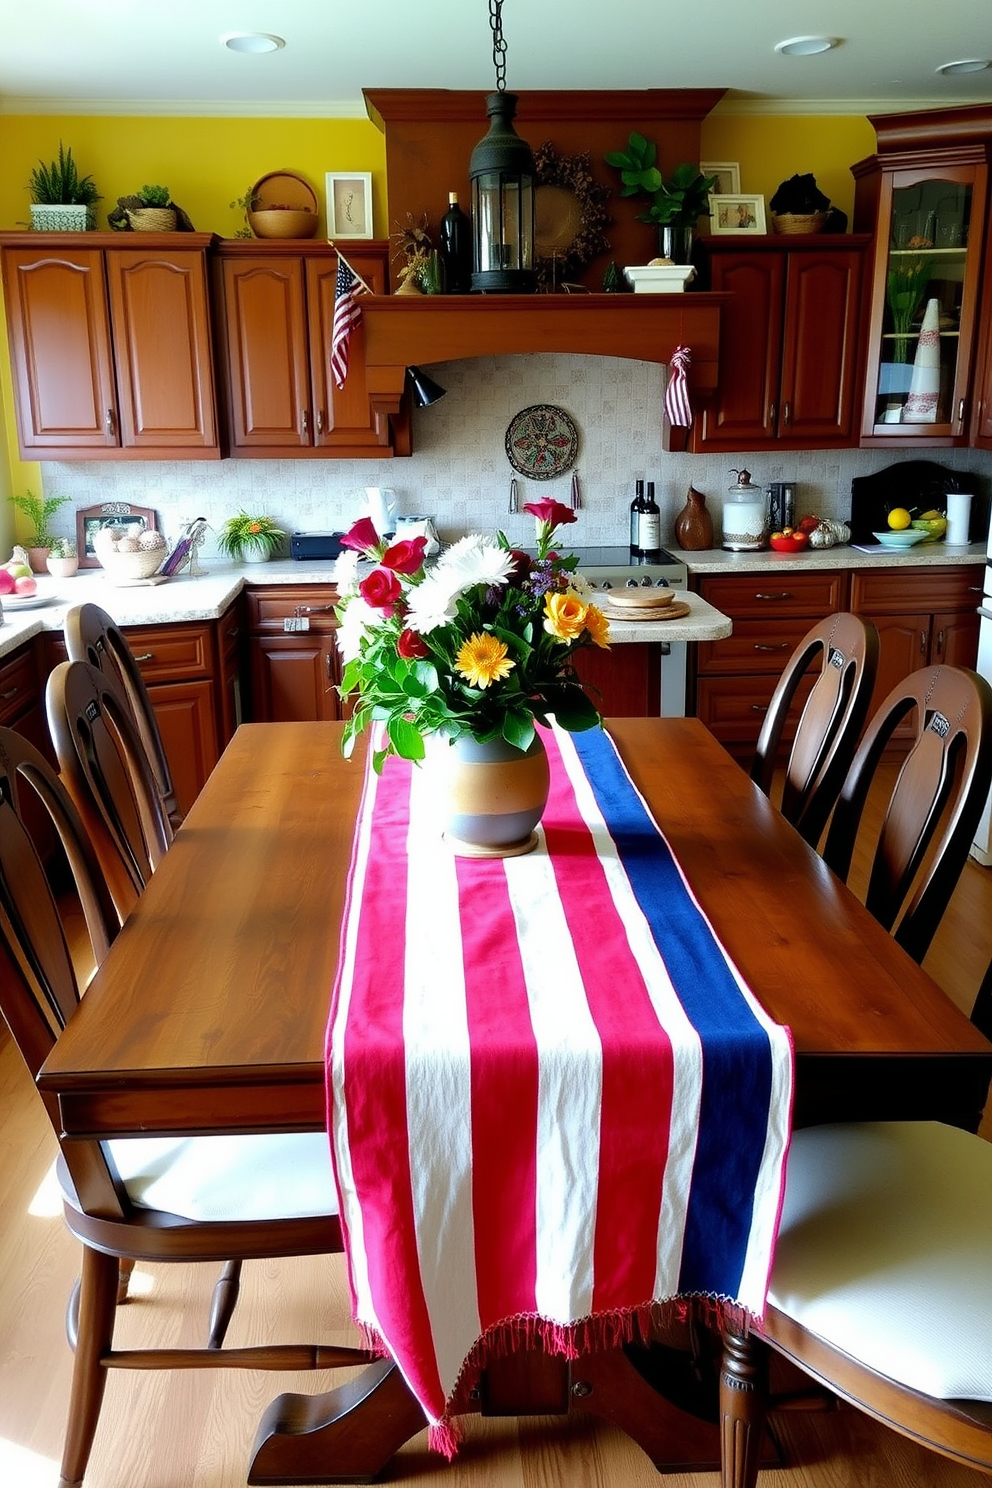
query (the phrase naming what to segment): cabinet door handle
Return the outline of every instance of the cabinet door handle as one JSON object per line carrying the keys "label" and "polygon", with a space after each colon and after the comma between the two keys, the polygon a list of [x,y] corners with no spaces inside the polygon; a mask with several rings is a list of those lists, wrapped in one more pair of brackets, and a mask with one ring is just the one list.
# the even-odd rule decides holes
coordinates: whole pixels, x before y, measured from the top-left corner
{"label": "cabinet door handle", "polygon": [[0,697],[3,701],[7,701],[17,696],[19,689],[17,686],[1,694]]}
{"label": "cabinet door handle", "polygon": [[984,594],[984,590],[983,586],[973,585],[975,586],[969,586],[968,591],[971,593]]}
{"label": "cabinet door handle", "polygon": [[323,412],[322,410],[318,410],[315,417],[316,425],[316,431],[318,436],[322,436],[324,432],[324,423]]}
{"label": "cabinet door handle", "polygon": [[240,627],[236,626],[226,632],[228,638],[234,640],[240,635]]}
{"label": "cabinet door handle", "polygon": [[928,636],[926,631],[920,631],[920,644],[921,654],[925,660],[926,657]]}
{"label": "cabinet door handle", "polygon": [[309,420],[308,411],[305,409],[301,409],[300,415],[301,421],[301,429],[304,436],[309,436]]}
{"label": "cabinet door handle", "polygon": [[936,653],[938,657],[943,657],[944,651],[945,638],[943,629],[938,631],[936,639]]}
{"label": "cabinet door handle", "polygon": [[329,650],[325,654],[326,674],[328,682],[333,682],[333,652]]}
{"label": "cabinet door handle", "polygon": [[316,614],[332,612],[335,607],[333,603],[321,606],[297,605],[294,609],[294,616],[301,617]]}
{"label": "cabinet door handle", "polygon": [[786,427],[790,424],[791,416],[791,408],[788,400],[783,406],[783,423]]}
{"label": "cabinet door handle", "polygon": [[105,416],[105,430],[108,438],[115,438],[115,422],[113,409],[108,407]]}
{"label": "cabinet door handle", "polygon": [[769,422],[773,427],[776,422],[778,413],[777,404],[771,403],[769,411]]}
{"label": "cabinet door handle", "polygon": [[757,713],[764,714],[768,712],[768,705],[751,704],[750,706],[751,710]]}
{"label": "cabinet door handle", "polygon": [[148,653],[136,654],[133,659],[138,663],[148,662],[155,659],[155,653]]}
{"label": "cabinet door handle", "polygon": [[963,425],[965,414],[966,400],[963,398],[959,400],[958,411],[958,423]]}
{"label": "cabinet door handle", "polygon": [[762,643],[754,643],[754,650],[764,652],[776,652],[790,649],[790,643],[785,642],[776,644]]}
{"label": "cabinet door handle", "polygon": [[785,591],[778,593],[755,593],[755,599],[761,601],[770,601],[774,602],[787,600],[793,597],[791,592]]}

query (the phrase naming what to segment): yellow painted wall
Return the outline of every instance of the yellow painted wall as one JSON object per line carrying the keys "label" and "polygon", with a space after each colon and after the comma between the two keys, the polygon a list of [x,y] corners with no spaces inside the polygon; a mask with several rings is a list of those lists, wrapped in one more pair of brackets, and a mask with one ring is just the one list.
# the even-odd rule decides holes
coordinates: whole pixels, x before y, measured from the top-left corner
{"label": "yellow painted wall", "polygon": [[854,181],[849,166],[874,153],[876,144],[874,129],[864,116],[767,116],[716,114],[703,121],[701,133],[701,159],[740,163],[741,192],[764,195],[766,206],[780,184],[794,174],[812,173],[821,191],[851,219],[853,211]]}

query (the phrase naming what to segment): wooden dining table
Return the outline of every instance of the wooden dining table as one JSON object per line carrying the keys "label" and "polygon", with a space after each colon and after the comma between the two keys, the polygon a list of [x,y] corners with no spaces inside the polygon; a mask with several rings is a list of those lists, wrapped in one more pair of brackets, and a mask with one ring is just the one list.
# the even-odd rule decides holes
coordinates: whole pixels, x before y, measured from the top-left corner
{"label": "wooden dining table", "polygon": [[[324,1043],[363,766],[341,756],[341,725],[329,723],[243,724],[231,742],[38,1077],[43,1092],[57,1098],[65,1138],[323,1129],[326,1121]],[[795,1053],[795,1126],[844,1119],[939,1119],[975,1130],[992,1080],[992,1047],[922,969],[903,952],[696,719],[613,719],[606,725],[722,944],[771,1017],[791,1028]],[[493,1363],[456,1403],[460,1413],[596,1415],[626,1430],[660,1466],[689,1471],[718,1463],[719,1424],[667,1390],[649,1360],[618,1345],[568,1361],[532,1349]],[[257,1432],[248,1479],[249,1483],[369,1481],[425,1420],[392,1360],[384,1359],[322,1396],[281,1395],[269,1405]]]}

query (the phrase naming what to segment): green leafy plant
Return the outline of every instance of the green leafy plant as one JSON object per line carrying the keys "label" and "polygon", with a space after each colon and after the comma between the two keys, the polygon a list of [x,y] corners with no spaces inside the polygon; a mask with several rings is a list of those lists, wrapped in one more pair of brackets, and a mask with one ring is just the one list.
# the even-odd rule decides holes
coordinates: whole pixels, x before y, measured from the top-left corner
{"label": "green leafy plant", "polygon": [[222,551],[233,558],[240,558],[247,551],[256,549],[270,555],[278,549],[285,534],[272,518],[267,516],[253,516],[243,511],[224,522],[218,536],[218,544]]}
{"label": "green leafy plant", "polygon": [[161,185],[144,185],[137,194],[142,206],[152,208],[168,208],[171,204],[171,198],[169,188]]}
{"label": "green leafy plant", "polygon": [[253,188],[249,188],[244,194],[229,203],[230,209],[241,211],[245,217],[245,224],[235,232],[234,236],[238,238],[254,238],[255,235],[247,221],[248,212],[256,210],[260,202],[260,198]]}
{"label": "green leafy plant", "polygon": [[40,205],[81,205],[92,207],[101,197],[91,175],[80,176],[70,148],[66,150],[60,140],[57,160],[46,164],[42,161],[32,170],[28,186],[34,203]]}
{"label": "green leafy plant", "polygon": [[[537,522],[537,557],[510,548],[504,534],[467,536],[445,551],[431,568],[424,568],[425,536],[385,543],[368,517],[357,521],[343,539],[333,578],[340,592],[338,641],[345,663],[339,693],[355,702],[344,732],[344,750],[350,753],[358,736],[373,722],[385,723],[386,747],[373,750],[373,766],[378,771],[391,753],[417,762],[425,757],[425,736],[471,737],[481,742],[497,739],[526,750],[535,736],[535,720],[546,724],[551,713],[561,727],[573,733],[598,726],[600,717],[574,670],[573,655],[584,646],[609,646],[609,621],[591,600],[591,587],[576,571],[578,558],[552,549],[557,527],[576,519],[573,510],[554,500],[525,505]],[[358,557],[376,566],[359,580]]]}
{"label": "green leafy plant", "polygon": [[48,526],[49,521],[61,507],[69,503],[70,498],[55,496],[44,498],[36,496],[30,491],[23,495],[12,495],[8,498],[17,510],[23,514],[32,525],[32,534],[29,545],[41,548],[50,548],[54,540]]}
{"label": "green leafy plant", "polygon": [[666,225],[693,227],[699,217],[709,213],[709,195],[716,181],[716,176],[703,176],[698,166],[687,162],[680,164],[666,182],[657,164],[657,150],[655,144],[635,131],[629,137],[627,150],[610,152],[604,157],[607,164],[620,171],[622,183],[620,195],[624,197],[644,196],[650,199],[651,204],[645,212],[638,214],[638,220],[659,226]]}
{"label": "green leafy plant", "polygon": [[76,543],[73,539],[62,537],[54,537],[51,542],[50,556],[59,559],[67,559],[77,557]]}
{"label": "green leafy plant", "polygon": [[893,253],[887,275],[886,292],[894,333],[893,348],[893,359],[898,362],[908,361],[908,339],[912,324],[932,275],[930,262],[922,255],[902,256]]}

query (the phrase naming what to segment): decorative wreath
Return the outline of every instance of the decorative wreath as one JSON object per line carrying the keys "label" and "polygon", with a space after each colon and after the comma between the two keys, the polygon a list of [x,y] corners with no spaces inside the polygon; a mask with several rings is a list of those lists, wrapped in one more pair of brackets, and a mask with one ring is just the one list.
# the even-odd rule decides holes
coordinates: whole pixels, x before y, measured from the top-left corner
{"label": "decorative wreath", "polygon": [[535,188],[556,187],[574,197],[578,218],[578,228],[560,250],[536,256],[535,267],[539,284],[553,289],[565,281],[575,279],[597,255],[608,250],[610,246],[604,229],[612,223],[605,206],[610,193],[609,187],[601,185],[592,178],[589,153],[568,157],[561,156],[550,141],[546,141],[534,152]]}

